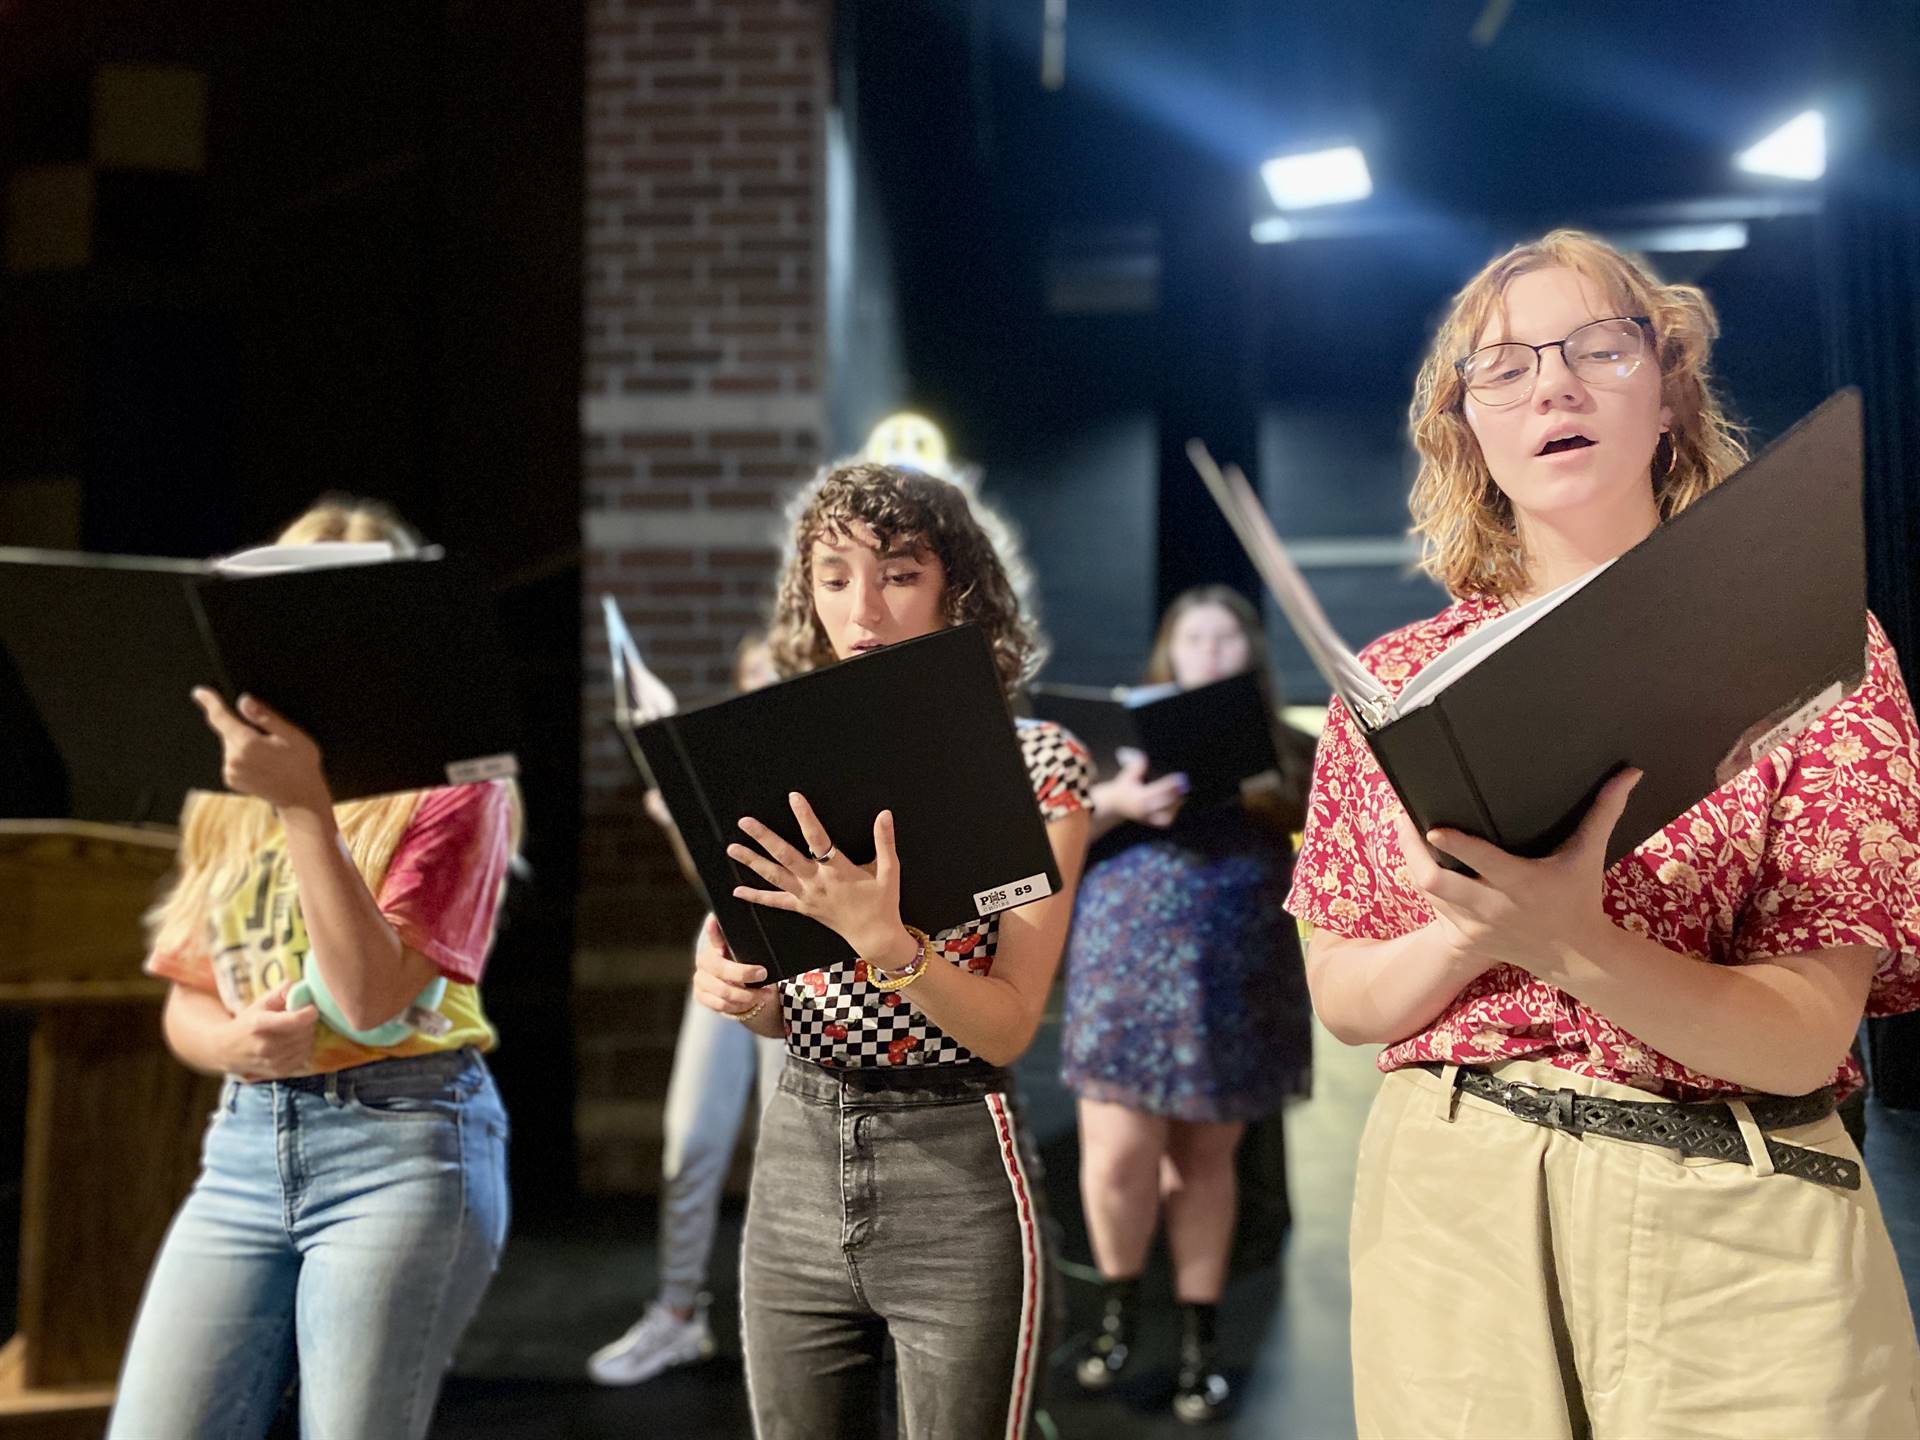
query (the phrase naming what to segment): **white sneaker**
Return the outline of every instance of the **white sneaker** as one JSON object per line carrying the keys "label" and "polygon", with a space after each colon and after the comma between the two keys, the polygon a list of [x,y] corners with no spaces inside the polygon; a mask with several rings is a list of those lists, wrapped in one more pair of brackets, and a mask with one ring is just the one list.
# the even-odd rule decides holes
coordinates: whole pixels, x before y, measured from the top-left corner
{"label": "white sneaker", "polygon": [[716,1349],[703,1304],[697,1305],[692,1318],[682,1321],[669,1308],[657,1300],[650,1304],[643,1316],[620,1337],[592,1354],[587,1367],[590,1379],[604,1386],[627,1386],[642,1383],[667,1370],[711,1357]]}

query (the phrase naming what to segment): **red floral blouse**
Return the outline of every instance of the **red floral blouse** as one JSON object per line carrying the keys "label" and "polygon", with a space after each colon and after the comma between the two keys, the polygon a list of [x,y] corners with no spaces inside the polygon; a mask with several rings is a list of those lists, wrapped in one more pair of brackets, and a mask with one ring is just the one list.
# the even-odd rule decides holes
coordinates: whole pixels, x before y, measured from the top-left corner
{"label": "red floral blouse", "polygon": [[[1604,879],[1603,905],[1612,922],[1681,953],[1728,965],[1842,946],[1872,946],[1881,952],[1866,1013],[1885,1016],[1920,1008],[1920,731],[1890,643],[1875,617],[1868,616],[1867,674],[1858,691],[1613,865]],[[1343,704],[1333,705],[1317,752],[1307,825],[1287,909],[1308,923],[1354,939],[1392,939],[1431,922],[1432,910],[1406,880],[1393,820],[1398,801]],[[1426,1030],[1381,1052],[1382,1071],[1430,1060],[1482,1066],[1526,1057],[1685,1101],[1738,1091],[1741,1087],[1684,1068],[1566,993],[1513,966],[1497,966],[1474,980]],[[1498,600],[1469,596],[1429,619],[1383,637],[1361,653],[1370,670],[1394,693],[1458,639],[1504,612]],[[1861,1083],[1857,1065],[1848,1058],[1834,1081],[1843,1094]]]}

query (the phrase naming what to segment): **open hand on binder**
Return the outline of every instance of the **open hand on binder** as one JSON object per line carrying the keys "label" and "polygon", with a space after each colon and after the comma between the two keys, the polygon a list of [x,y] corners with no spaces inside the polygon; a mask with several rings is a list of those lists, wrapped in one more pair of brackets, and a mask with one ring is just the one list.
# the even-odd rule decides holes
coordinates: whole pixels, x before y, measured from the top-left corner
{"label": "open hand on binder", "polygon": [[[712,910],[719,916],[737,956],[781,980],[844,963],[863,945],[904,946],[904,922],[933,934],[1053,895],[1062,883],[999,674],[983,631],[971,624],[944,630],[624,731],[647,780],[662,792]],[[848,744],[849,716],[862,720],[858,745]],[[742,844],[741,817],[751,817],[745,833],[760,849]],[[880,881],[881,857],[890,851],[890,875]]]}
{"label": "open hand on binder", "polygon": [[743,817],[738,826],[762,848],[758,851],[737,842],[727,845],[726,855],[764,879],[773,889],[736,886],[732,895],[753,904],[807,916],[839,934],[859,956],[878,957],[890,948],[897,950],[905,933],[900,912],[900,869],[891,810],[882,810],[874,820],[872,834],[875,860],[858,866],[838,848],[804,796],[795,791],[788,799],[807,848],[803,853],[758,819]]}

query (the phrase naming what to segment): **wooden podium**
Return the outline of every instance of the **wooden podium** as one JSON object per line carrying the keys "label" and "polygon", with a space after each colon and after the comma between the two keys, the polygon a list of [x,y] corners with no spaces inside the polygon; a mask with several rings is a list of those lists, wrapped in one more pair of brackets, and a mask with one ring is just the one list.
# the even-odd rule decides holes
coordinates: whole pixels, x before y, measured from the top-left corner
{"label": "wooden podium", "polygon": [[163,1046],[159,1013],[166,986],[141,975],[141,917],[174,859],[175,833],[69,821],[0,821],[0,1007],[26,1010],[34,1017],[30,1044],[17,1334],[0,1349],[0,1440],[53,1440],[101,1434],[123,1351],[152,1259],[197,1169],[197,1140],[217,1096],[217,1082],[188,1072]]}

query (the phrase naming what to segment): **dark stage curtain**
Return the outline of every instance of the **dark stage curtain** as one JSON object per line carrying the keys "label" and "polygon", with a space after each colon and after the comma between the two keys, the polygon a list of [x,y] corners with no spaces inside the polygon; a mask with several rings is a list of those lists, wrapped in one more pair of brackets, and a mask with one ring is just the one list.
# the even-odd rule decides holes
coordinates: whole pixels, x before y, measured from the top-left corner
{"label": "dark stage curtain", "polygon": [[[1909,0],[1850,0],[1836,5],[1827,104],[1829,155],[1820,246],[1830,382],[1861,387],[1866,410],[1866,523],[1870,602],[1899,651],[1910,693],[1920,675],[1920,586],[1914,571],[1920,556],[1920,84],[1920,7]],[[1875,1091],[1885,1104],[1920,1109],[1920,1014],[1868,1022],[1868,1055]]]}

